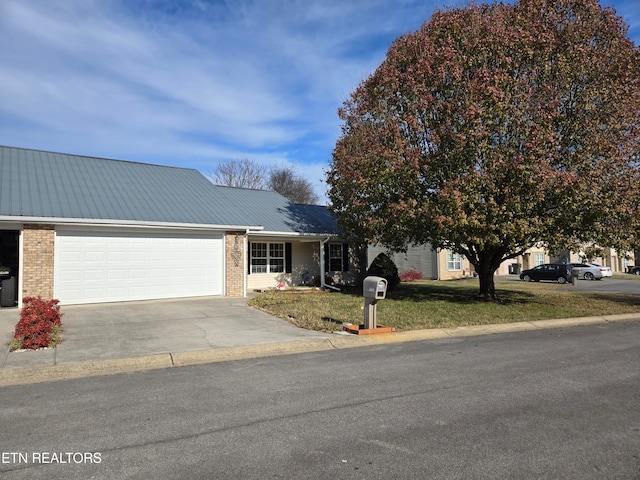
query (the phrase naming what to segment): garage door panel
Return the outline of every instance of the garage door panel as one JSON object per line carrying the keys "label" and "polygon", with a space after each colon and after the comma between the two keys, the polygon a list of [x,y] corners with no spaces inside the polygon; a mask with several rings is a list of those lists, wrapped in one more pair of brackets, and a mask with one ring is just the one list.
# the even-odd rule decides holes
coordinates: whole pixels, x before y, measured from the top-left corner
{"label": "garage door panel", "polygon": [[64,304],[87,303],[213,295],[221,295],[223,291],[223,240],[221,234],[181,234],[162,232],[90,232],[61,230],[56,232],[55,259],[55,296]]}

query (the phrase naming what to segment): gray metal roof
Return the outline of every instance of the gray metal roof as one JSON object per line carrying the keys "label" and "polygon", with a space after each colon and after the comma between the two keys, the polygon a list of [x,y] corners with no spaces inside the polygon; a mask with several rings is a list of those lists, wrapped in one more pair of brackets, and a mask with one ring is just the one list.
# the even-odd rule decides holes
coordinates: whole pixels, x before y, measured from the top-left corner
{"label": "gray metal roof", "polygon": [[0,217],[25,217],[30,218],[75,219],[89,222],[93,220],[118,222],[190,224],[195,225],[261,226],[268,232],[317,234],[338,234],[336,221],[325,207],[293,204],[276,192],[215,186],[197,170],[9,147],[0,146]]}

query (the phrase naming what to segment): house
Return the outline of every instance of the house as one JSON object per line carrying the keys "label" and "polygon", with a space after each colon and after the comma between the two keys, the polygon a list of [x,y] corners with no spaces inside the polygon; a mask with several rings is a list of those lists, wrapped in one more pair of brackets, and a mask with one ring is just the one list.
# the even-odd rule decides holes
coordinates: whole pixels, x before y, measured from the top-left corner
{"label": "house", "polygon": [[215,186],[197,170],[0,146],[0,265],[8,266],[17,281],[17,303],[27,296],[59,299],[62,304],[75,304],[217,295],[244,296],[252,289],[305,283],[315,276],[324,281],[325,275],[348,277],[349,261],[348,248],[342,239],[335,220],[324,206],[294,204],[275,192]]}
{"label": "house", "polygon": [[370,265],[379,253],[386,253],[394,263],[398,269],[399,274],[411,271],[415,271],[421,273],[423,279],[442,280],[448,280],[468,277],[472,274],[473,268],[466,258],[449,250],[435,250],[428,244],[425,245],[409,246],[406,252],[391,252],[383,246],[375,245],[370,245],[367,250],[368,265]]}
{"label": "house", "polygon": [[534,268],[536,266],[547,263],[580,263],[584,262],[600,264],[611,268],[612,272],[617,272],[624,273],[628,271],[629,267],[633,265],[634,252],[619,253],[615,249],[607,247],[602,249],[602,255],[598,257],[589,257],[584,251],[574,252],[567,251],[551,252],[543,245],[538,245],[529,249],[521,255],[513,259],[503,262],[495,274],[514,274],[518,273],[522,270]]}

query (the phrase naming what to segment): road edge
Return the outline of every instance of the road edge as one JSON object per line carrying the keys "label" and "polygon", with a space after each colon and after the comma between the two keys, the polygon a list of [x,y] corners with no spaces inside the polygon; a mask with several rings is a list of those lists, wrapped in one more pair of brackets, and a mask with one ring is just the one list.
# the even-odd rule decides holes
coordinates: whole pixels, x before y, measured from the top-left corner
{"label": "road edge", "polygon": [[2,369],[0,373],[0,387],[24,385],[47,382],[152,370],[199,365],[254,358],[259,358],[384,344],[422,341],[449,338],[474,336],[558,328],[564,328],[587,325],[640,320],[640,313],[549,320],[529,321],[513,323],[478,325],[418,330],[361,336],[350,334],[336,335],[315,340],[305,340],[211,349],[183,352],[156,354],[130,358],[68,363],[48,366]]}

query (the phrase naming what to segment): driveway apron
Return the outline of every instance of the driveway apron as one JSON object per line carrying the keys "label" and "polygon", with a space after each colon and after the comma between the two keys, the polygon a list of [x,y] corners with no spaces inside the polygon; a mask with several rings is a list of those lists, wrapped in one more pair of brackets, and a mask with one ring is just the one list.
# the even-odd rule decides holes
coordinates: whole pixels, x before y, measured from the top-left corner
{"label": "driveway apron", "polygon": [[63,342],[54,349],[10,353],[7,344],[12,338],[14,328],[19,319],[20,310],[16,308],[0,308],[0,368],[4,369],[100,360],[128,358],[157,354],[294,341],[308,339],[319,339],[331,335],[302,329],[248,306],[246,298],[216,297],[198,297],[200,298],[62,306]]}

